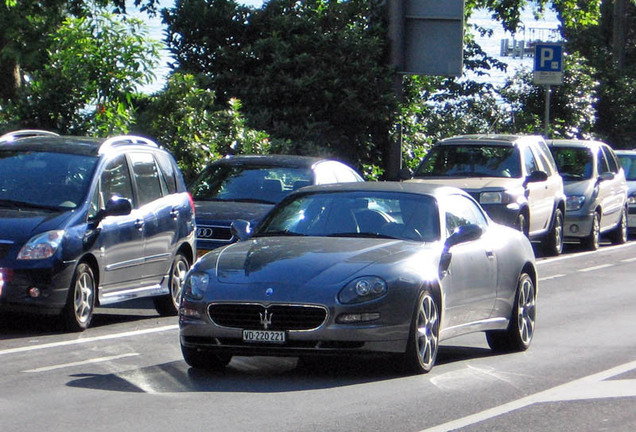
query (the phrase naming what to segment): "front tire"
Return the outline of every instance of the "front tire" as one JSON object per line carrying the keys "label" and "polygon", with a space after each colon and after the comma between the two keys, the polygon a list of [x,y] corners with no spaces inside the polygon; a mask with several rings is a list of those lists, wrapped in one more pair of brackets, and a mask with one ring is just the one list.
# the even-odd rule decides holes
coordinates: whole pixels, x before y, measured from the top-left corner
{"label": "front tire", "polygon": [[231,360],[232,356],[225,354],[217,354],[209,351],[196,349],[197,348],[191,348],[181,345],[182,354],[186,363],[190,366],[196,369],[211,370],[218,370],[224,368]]}
{"label": "front tire", "polygon": [[536,316],[536,289],[531,277],[526,273],[522,273],[519,278],[516,291],[515,302],[508,327],[505,331],[490,331],[486,332],[487,341],[492,350],[496,352],[510,352],[523,351],[528,349],[532,341],[534,333]]}
{"label": "front tire", "polygon": [[628,238],[627,210],[626,208],[623,208],[621,212],[621,216],[616,228],[612,230],[609,234],[610,241],[614,244],[623,244],[627,242]]}
{"label": "front tire", "polygon": [[170,272],[169,284],[170,294],[163,296],[153,298],[153,302],[156,310],[162,316],[172,316],[177,315],[185,277],[190,267],[190,263],[183,254],[177,253],[174,259]]}
{"label": "front tire", "polygon": [[86,330],[90,325],[93,315],[95,303],[96,283],[92,268],[88,264],[83,262],[78,265],[75,271],[67,297],[67,301],[61,316],[64,327],[69,331],[78,332]]}
{"label": "front tire", "polygon": [[438,304],[430,292],[426,290],[419,295],[416,305],[411,325],[410,333],[406,351],[404,355],[404,365],[409,372],[420,373],[427,373],[432,369],[436,361],[439,345],[439,333],[440,317]]}
{"label": "front tire", "polygon": [[557,256],[561,254],[563,249],[564,221],[564,217],[562,211],[557,207],[553,216],[552,227],[550,231],[543,240],[542,245],[545,253],[549,256]]}
{"label": "front tire", "polygon": [[600,217],[599,213],[595,212],[593,217],[592,226],[592,230],[589,236],[585,237],[581,239],[581,244],[585,249],[593,251],[598,249],[600,245]]}

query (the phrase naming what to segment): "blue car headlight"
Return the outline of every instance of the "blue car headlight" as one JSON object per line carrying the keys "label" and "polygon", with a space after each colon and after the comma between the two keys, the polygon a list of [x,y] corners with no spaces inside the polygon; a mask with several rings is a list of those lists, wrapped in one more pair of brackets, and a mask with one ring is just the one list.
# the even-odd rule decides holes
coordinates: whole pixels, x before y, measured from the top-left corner
{"label": "blue car headlight", "polygon": [[373,276],[365,276],[353,280],[346,285],[338,294],[338,300],[344,304],[348,304],[359,303],[377,299],[385,295],[387,291],[387,284],[383,279]]}
{"label": "blue car headlight", "polygon": [[17,257],[18,260],[32,260],[47,259],[54,255],[56,251],[60,248],[65,232],[64,230],[53,230],[35,236],[28,241],[20,250]]}
{"label": "blue car headlight", "polygon": [[210,280],[209,274],[202,272],[191,272],[187,277],[184,283],[184,295],[190,298],[198,300],[202,299],[208,288]]}

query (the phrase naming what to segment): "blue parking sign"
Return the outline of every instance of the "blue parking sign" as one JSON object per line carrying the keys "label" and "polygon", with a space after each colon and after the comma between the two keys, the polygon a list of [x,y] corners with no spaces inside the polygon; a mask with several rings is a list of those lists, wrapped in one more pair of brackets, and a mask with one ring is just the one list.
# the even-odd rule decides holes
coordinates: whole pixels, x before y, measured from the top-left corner
{"label": "blue parking sign", "polygon": [[562,83],[563,61],[563,48],[561,44],[535,44],[534,65],[534,80],[535,84],[557,85]]}

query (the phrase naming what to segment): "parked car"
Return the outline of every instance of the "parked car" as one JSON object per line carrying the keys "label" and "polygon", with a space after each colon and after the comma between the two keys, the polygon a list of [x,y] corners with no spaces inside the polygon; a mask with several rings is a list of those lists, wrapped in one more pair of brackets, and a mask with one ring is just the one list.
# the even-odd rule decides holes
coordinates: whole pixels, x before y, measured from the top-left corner
{"label": "parked car", "polygon": [[411,181],[416,181],[460,187],[472,195],[494,221],[516,228],[524,233],[532,240],[540,240],[546,255],[559,255],[563,250],[563,224],[565,209],[565,197],[562,180],[549,150],[543,138],[536,136],[506,135],[465,135],[442,140],[430,150],[415,172]]}
{"label": "parked car", "polygon": [[626,178],[628,189],[628,227],[630,231],[636,230],[636,150],[616,150],[615,152],[623,168]]}
{"label": "parked car", "polygon": [[163,315],[176,315],[184,277],[195,257],[195,233],[194,206],[174,158],[150,139],[134,136],[119,136],[107,139],[61,136],[48,132],[18,131],[0,136],[0,309],[60,316],[69,330],[80,331],[89,327],[95,307],[146,296],[152,297],[157,311]]}
{"label": "parked car", "polygon": [[240,219],[249,220],[254,226],[277,203],[292,191],[308,185],[363,181],[362,177],[352,168],[342,162],[321,158],[285,155],[246,155],[242,156],[231,156],[214,161],[188,186],[195,202],[197,227],[197,248],[200,256],[211,250],[237,241],[230,229],[231,222]]}
{"label": "parked car", "polygon": [[564,189],[567,198],[564,231],[565,238],[579,240],[582,246],[590,250],[598,250],[601,234],[608,234],[613,243],[618,244],[627,242],[627,185],[624,172],[612,148],[603,142],[591,140],[570,140],[561,139],[547,141],[564,182]]}
{"label": "parked car", "polygon": [[191,367],[209,369],[223,367],[236,355],[299,356],[310,361],[314,356],[337,355],[355,356],[385,355],[398,357],[410,371],[429,372],[435,363],[440,341],[469,332],[484,331],[491,348],[496,351],[519,351],[529,348],[534,333],[536,312],[537,278],[534,253],[530,241],[519,231],[492,222],[472,197],[457,188],[406,182],[366,182],[306,187],[291,194],[274,208],[249,237],[249,222],[235,222],[235,229],[242,241],[210,252],[195,263],[185,282],[179,317],[181,349],[185,360]]}

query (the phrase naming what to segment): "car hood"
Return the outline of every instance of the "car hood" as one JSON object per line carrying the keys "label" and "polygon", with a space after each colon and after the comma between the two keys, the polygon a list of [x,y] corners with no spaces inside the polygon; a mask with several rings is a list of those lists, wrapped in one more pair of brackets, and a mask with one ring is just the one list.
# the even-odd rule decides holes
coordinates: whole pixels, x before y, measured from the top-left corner
{"label": "car hood", "polygon": [[480,191],[490,189],[509,189],[522,186],[523,184],[523,179],[519,178],[478,177],[427,177],[408,180],[410,181],[449,186],[460,188],[467,191]]}
{"label": "car hood", "polygon": [[195,212],[197,223],[224,222],[229,222],[240,219],[249,221],[253,223],[259,221],[273,208],[273,204],[250,203],[226,201],[195,201]]}
{"label": "car hood", "polygon": [[590,180],[586,180],[584,181],[570,181],[564,182],[564,191],[567,196],[580,195],[591,196],[592,190],[594,189],[596,181]]}
{"label": "car hood", "polygon": [[0,209],[0,240],[8,240],[17,243],[23,243],[30,239],[33,235],[56,229],[63,229],[72,212],[55,213],[36,211],[20,211],[9,209]]}
{"label": "car hood", "polygon": [[398,261],[406,260],[416,254],[433,254],[433,243],[426,244],[399,240],[321,237],[262,237],[236,243],[208,254],[196,264],[197,269],[216,268],[217,280],[222,283],[234,284],[285,283],[296,286],[339,284],[374,264],[390,267]]}

